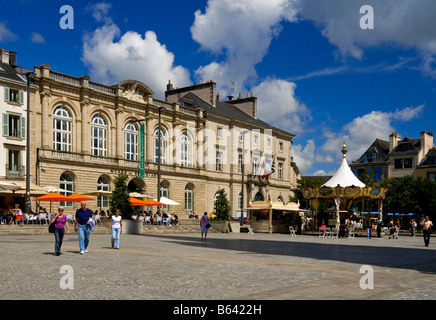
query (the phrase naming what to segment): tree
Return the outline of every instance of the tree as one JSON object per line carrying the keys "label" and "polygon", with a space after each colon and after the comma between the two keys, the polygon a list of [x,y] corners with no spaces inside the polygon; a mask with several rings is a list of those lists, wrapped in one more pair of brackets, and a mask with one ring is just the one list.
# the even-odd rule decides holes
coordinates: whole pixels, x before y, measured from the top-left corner
{"label": "tree", "polygon": [[127,186],[128,175],[124,173],[120,173],[114,180],[115,187],[110,198],[110,210],[113,214],[117,208],[119,209],[122,217],[125,218],[130,218],[134,211],[133,207],[129,201],[129,194]]}
{"label": "tree", "polygon": [[294,191],[294,197],[290,196],[289,200],[295,202],[299,201],[300,207],[301,207],[303,203],[306,203],[306,208],[308,207],[308,203],[307,199],[305,199],[302,193],[302,189],[308,187],[320,187],[328,181],[325,178],[319,177],[308,178],[302,177],[302,179],[297,180],[297,185],[296,189],[292,190]]}
{"label": "tree", "polygon": [[220,220],[230,220],[230,214],[229,214],[231,209],[229,201],[227,198],[227,195],[224,189],[220,189],[219,192],[214,204],[215,204],[215,208],[217,217]]}

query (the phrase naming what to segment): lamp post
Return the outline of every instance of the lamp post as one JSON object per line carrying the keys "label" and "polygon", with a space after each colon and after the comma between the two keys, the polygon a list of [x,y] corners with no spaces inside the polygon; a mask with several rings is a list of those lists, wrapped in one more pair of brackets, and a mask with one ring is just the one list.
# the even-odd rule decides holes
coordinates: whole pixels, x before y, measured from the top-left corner
{"label": "lamp post", "polygon": [[31,72],[26,73],[27,83],[27,107],[26,140],[26,213],[29,214],[31,213],[30,190],[30,82],[35,79],[35,73]]}
{"label": "lamp post", "polygon": [[243,222],[244,210],[243,212],[244,204],[244,183],[245,155],[245,134],[249,132],[248,130],[244,130],[240,133],[242,136],[242,144],[243,142],[242,149],[242,162],[241,166],[242,166],[241,170],[242,176],[242,181],[241,200],[241,219],[240,223],[242,226]]}
{"label": "lamp post", "polygon": [[160,189],[161,171],[161,167],[160,169],[161,163],[161,119],[162,109],[164,109],[164,107],[159,107],[158,110],[159,114],[158,123],[158,173],[157,192],[157,201],[160,201]]}

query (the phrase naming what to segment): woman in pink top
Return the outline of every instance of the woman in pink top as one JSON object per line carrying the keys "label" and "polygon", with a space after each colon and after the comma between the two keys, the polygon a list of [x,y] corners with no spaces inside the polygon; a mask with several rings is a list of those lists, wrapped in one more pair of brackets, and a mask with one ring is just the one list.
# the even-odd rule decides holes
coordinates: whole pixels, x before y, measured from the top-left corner
{"label": "woman in pink top", "polygon": [[55,256],[59,256],[61,252],[60,252],[65,232],[65,226],[66,228],[68,233],[70,232],[67,217],[63,214],[64,210],[64,209],[61,205],[58,209],[58,213],[51,219],[51,223],[55,221],[55,230],[54,234],[55,238]]}
{"label": "woman in pink top", "polygon": [[425,246],[427,247],[429,246],[430,238],[431,228],[433,225],[432,221],[430,221],[428,216],[426,216],[424,220],[420,223],[423,227],[423,231]]}
{"label": "woman in pink top", "polygon": [[210,219],[207,215],[207,212],[204,212],[204,214],[201,218],[200,220],[201,232],[201,238],[203,241],[203,233],[204,235],[204,240],[206,240],[208,228],[207,226],[209,223]]}

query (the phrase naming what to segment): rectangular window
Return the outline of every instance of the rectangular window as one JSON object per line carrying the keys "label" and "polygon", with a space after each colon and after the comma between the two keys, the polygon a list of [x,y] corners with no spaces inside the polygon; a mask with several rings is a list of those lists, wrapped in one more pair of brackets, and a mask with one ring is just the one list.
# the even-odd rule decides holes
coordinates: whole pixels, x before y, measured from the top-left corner
{"label": "rectangular window", "polygon": [[410,158],[405,158],[404,161],[404,167],[405,169],[410,168],[412,168],[412,159]]}
{"label": "rectangular window", "polygon": [[3,125],[3,136],[16,138],[25,139],[26,137],[26,118],[15,115],[5,113],[2,115]]}
{"label": "rectangular window", "polygon": [[278,166],[278,178],[279,180],[283,180],[283,163],[279,163]]}
{"label": "rectangular window", "polygon": [[279,151],[283,151],[283,144],[281,141],[279,144]]}
{"label": "rectangular window", "polygon": [[242,173],[243,159],[243,158],[242,154],[239,154],[238,157],[238,173]]}
{"label": "rectangular window", "polygon": [[258,171],[259,161],[259,159],[255,157],[253,159],[253,175],[257,175]]}
{"label": "rectangular window", "polygon": [[223,168],[223,153],[219,151],[217,151],[216,154],[216,171],[221,172],[222,172]]}
{"label": "rectangular window", "polygon": [[253,144],[257,146],[258,144],[258,139],[259,139],[258,135],[254,135],[253,140]]}
{"label": "rectangular window", "polygon": [[21,166],[20,151],[16,150],[9,150],[8,155],[8,163],[7,167],[8,171],[7,176],[10,177],[22,177],[22,174],[24,174],[23,169]]}
{"label": "rectangular window", "polygon": [[428,179],[434,181],[436,180],[436,173],[432,172],[431,172],[429,173],[428,174]]}
{"label": "rectangular window", "polygon": [[10,102],[14,103],[23,104],[24,102],[24,93],[22,90],[18,90],[5,87],[4,90],[4,101],[6,102]]}
{"label": "rectangular window", "polygon": [[222,136],[222,128],[217,128],[217,137],[221,138]]}
{"label": "rectangular window", "polygon": [[377,167],[373,169],[373,177],[374,181],[381,181],[382,179],[382,169],[379,167]]}

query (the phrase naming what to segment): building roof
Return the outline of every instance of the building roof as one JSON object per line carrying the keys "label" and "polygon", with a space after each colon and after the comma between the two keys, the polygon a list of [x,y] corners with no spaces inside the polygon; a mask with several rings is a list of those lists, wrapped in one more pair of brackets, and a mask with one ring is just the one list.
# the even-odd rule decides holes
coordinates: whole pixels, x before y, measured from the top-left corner
{"label": "building roof", "polygon": [[345,187],[353,186],[360,187],[365,187],[366,185],[357,178],[352,171],[349,166],[346,159],[346,155],[347,151],[344,143],[342,151],[343,155],[343,159],[341,165],[335,173],[323,186],[330,187],[334,187],[338,186]]}
{"label": "building roof", "polygon": [[184,107],[200,108],[208,114],[212,114],[226,118],[234,119],[242,121],[253,125],[272,130],[277,131],[285,135],[291,136],[291,140],[295,135],[293,134],[273,126],[261,120],[252,117],[235,106],[225,102],[219,101],[216,102],[216,108],[192,92],[188,92],[187,94],[182,97],[179,101]]}
{"label": "building roof", "polygon": [[11,80],[15,82],[19,82],[21,84],[27,84],[27,80],[16,71],[13,67],[8,64],[0,62],[0,79]]}
{"label": "building roof", "polygon": [[406,137],[398,143],[393,149],[390,153],[391,156],[402,154],[407,152],[408,153],[417,153],[420,151],[421,145],[421,139],[413,139]]}
{"label": "building roof", "polygon": [[436,167],[435,159],[436,157],[436,148],[434,147],[430,149],[417,167]]}
{"label": "building roof", "polygon": [[357,160],[353,161],[354,165],[358,164],[363,163],[364,154],[370,154],[375,153],[376,155],[376,162],[385,161],[389,160],[388,159],[389,149],[389,142],[381,139],[375,139],[375,140],[372,144]]}

